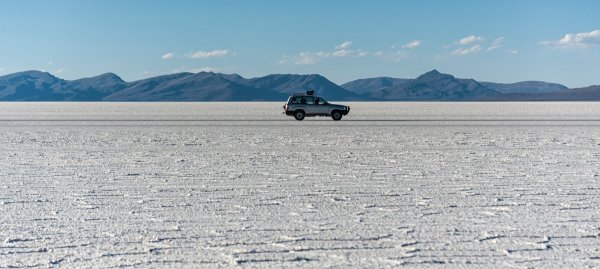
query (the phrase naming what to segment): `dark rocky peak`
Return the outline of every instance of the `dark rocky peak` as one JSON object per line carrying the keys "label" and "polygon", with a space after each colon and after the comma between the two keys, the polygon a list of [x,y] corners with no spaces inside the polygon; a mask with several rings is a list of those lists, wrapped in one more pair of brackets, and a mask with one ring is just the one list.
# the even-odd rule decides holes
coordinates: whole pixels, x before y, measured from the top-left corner
{"label": "dark rocky peak", "polygon": [[439,80],[454,79],[454,77],[452,75],[440,73],[440,72],[434,69],[434,70],[427,72],[423,74],[416,78],[417,81],[422,82],[426,82]]}

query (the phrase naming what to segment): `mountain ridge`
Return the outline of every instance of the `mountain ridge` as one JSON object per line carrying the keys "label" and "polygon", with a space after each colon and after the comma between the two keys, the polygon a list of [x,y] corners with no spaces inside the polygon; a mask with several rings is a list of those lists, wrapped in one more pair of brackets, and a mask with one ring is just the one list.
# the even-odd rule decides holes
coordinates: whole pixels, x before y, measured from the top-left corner
{"label": "mountain ridge", "polygon": [[245,78],[237,74],[228,74],[208,72],[168,74],[127,82],[114,73],[106,73],[95,76],[73,80],[61,79],[47,72],[32,70],[0,76],[0,101],[284,101],[292,92],[301,92],[311,89],[318,95],[330,100],[349,101],[584,101],[600,101],[600,86],[596,85],[580,88],[570,89],[561,84],[538,81],[527,81],[511,83],[480,82],[474,79],[457,78],[434,69],[413,79],[386,77],[367,78],[355,80],[339,85],[318,74],[272,74],[260,77]]}
{"label": "mountain ridge", "polygon": [[[383,86],[380,78],[374,78],[372,84],[367,78],[359,81],[353,81],[343,84],[342,87],[351,88],[358,92],[362,92],[369,97],[387,100],[422,101],[428,100],[451,101],[478,100],[482,98],[498,96],[502,94],[496,91],[483,86],[473,79],[460,79],[448,74],[444,74],[435,69],[421,75],[414,79],[400,79],[388,78],[386,82],[393,82]],[[357,83],[366,87],[374,84],[378,88],[370,89],[360,89]]]}

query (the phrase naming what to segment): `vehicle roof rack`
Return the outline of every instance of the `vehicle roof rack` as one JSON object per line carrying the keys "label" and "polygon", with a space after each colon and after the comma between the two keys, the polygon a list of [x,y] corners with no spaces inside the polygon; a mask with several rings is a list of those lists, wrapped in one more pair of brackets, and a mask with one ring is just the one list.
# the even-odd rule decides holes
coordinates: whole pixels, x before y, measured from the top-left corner
{"label": "vehicle roof rack", "polygon": [[293,92],[292,95],[295,96],[314,96],[314,90],[308,90],[305,92]]}

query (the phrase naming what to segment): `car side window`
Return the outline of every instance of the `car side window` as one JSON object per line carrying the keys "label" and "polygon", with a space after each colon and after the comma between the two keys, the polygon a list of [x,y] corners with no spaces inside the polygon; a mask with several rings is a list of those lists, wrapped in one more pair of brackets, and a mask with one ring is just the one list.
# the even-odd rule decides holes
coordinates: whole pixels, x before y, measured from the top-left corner
{"label": "car side window", "polygon": [[314,97],[310,96],[307,96],[303,98],[307,99],[306,100],[306,104],[312,105],[313,103],[314,105]]}

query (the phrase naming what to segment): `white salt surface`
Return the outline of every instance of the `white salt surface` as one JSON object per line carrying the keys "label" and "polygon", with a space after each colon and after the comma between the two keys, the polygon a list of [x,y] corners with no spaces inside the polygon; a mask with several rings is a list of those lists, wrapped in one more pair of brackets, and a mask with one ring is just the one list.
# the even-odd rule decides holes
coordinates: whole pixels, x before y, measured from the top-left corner
{"label": "white salt surface", "polygon": [[446,267],[587,268],[600,267],[600,103],[351,103],[352,113],[337,123],[328,118],[307,118],[303,123],[281,114],[282,103],[0,103],[0,268],[97,267],[181,268],[264,267],[349,267],[368,268],[397,267]]}

